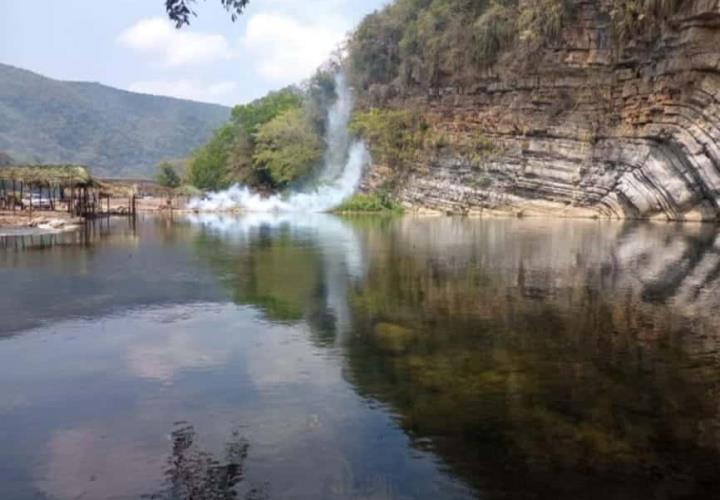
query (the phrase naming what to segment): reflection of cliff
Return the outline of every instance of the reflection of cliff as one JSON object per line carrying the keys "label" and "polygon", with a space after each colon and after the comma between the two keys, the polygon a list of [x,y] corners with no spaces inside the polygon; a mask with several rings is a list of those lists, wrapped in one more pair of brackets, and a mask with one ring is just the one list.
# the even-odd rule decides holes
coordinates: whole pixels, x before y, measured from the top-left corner
{"label": "reflection of cliff", "polygon": [[[368,233],[370,264],[366,278],[352,299],[355,334],[347,345],[349,377],[361,393],[391,405],[404,429],[423,447],[430,446],[464,477],[489,494],[518,487],[517,493],[535,489],[539,497],[558,498],[594,497],[645,498],[660,493],[683,496],[707,494],[719,486],[716,475],[720,462],[717,330],[712,311],[718,311],[720,283],[717,271],[716,229],[707,227],[629,226],[561,222],[425,220],[402,219],[381,238]],[[708,308],[703,315],[692,304],[693,297],[703,297]]]}
{"label": "reflection of cliff", "polygon": [[341,346],[346,357],[346,375],[361,395],[386,403],[418,447],[432,450],[458,474],[492,497],[538,491],[537,497],[643,498],[663,492],[678,496],[700,495],[720,486],[714,472],[720,464],[717,329],[713,311],[718,310],[720,278],[717,274],[717,229],[707,226],[626,225],[586,221],[427,219],[404,218],[379,221],[285,220],[272,215],[271,220],[235,219],[205,221],[196,241],[201,256],[232,291],[236,303],[258,305],[270,320],[305,321],[318,345]]}

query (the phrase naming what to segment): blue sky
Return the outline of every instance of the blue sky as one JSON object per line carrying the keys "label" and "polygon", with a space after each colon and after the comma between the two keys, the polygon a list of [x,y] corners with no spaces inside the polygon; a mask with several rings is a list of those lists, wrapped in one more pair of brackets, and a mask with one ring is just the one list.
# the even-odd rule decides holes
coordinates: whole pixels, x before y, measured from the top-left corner
{"label": "blue sky", "polygon": [[94,81],[129,90],[231,105],[246,102],[275,89],[308,77],[364,16],[385,4],[386,0],[253,0],[245,13],[235,24],[221,7],[219,0],[200,0],[195,4],[198,15],[190,26],[177,31],[164,16],[164,0],[0,0],[0,62],[28,69],[56,79]]}

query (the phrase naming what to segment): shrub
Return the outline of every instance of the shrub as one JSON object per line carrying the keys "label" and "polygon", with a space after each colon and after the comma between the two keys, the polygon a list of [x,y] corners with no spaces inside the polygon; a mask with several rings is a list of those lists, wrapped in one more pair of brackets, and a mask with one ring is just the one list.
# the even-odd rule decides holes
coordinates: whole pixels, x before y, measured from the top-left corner
{"label": "shrub", "polygon": [[490,66],[495,63],[498,55],[510,45],[514,39],[515,31],[514,9],[499,3],[493,2],[492,6],[485,11],[472,25],[474,43],[472,53],[475,63],[483,67]]}
{"label": "shrub", "polygon": [[362,212],[366,213],[381,212],[390,212],[401,213],[403,209],[392,201],[389,197],[376,194],[364,195],[366,194],[356,194],[344,202],[333,211],[338,213],[349,212]]}
{"label": "shrub", "polygon": [[355,113],[350,125],[350,131],[366,140],[374,157],[375,161],[385,164],[399,171],[406,170],[412,167],[413,161],[423,149],[425,137],[428,132],[429,127],[420,113],[406,110],[379,109],[373,108],[369,110]]}
{"label": "shrub", "polygon": [[531,43],[536,44],[543,40],[552,41],[556,40],[560,35],[564,22],[569,10],[569,6],[567,0],[538,0],[533,2],[529,2],[520,12],[517,18],[516,28],[521,40]]}
{"label": "shrub", "polygon": [[181,178],[177,173],[174,167],[168,162],[162,162],[158,167],[158,171],[155,177],[156,182],[160,185],[166,187],[171,188],[175,188],[181,185]]}
{"label": "shrub", "polygon": [[630,39],[638,35],[643,36],[656,34],[662,24],[668,17],[677,12],[683,3],[683,0],[615,0],[610,13],[612,21],[613,34],[618,45],[622,45]]}

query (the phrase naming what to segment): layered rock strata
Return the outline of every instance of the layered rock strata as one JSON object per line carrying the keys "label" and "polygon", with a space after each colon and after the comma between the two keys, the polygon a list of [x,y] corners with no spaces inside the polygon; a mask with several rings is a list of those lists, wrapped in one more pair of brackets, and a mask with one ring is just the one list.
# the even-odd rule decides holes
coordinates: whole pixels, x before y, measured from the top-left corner
{"label": "layered rock strata", "polygon": [[[623,218],[656,218],[674,220],[718,220],[720,216],[720,0],[690,0],[650,38],[640,35],[621,44],[614,39],[608,1],[574,1],[574,15],[557,41],[532,51],[518,45],[471,87],[410,91],[406,96],[382,100],[384,106],[421,110],[435,133],[447,134],[457,142],[481,133],[494,144],[493,152],[479,159],[450,145],[419,156],[415,166],[396,185],[395,195],[406,207],[451,213],[573,216]],[[388,179],[387,167],[375,164],[367,173],[363,186],[370,191]],[[380,101],[366,95],[364,106],[380,105]]]}

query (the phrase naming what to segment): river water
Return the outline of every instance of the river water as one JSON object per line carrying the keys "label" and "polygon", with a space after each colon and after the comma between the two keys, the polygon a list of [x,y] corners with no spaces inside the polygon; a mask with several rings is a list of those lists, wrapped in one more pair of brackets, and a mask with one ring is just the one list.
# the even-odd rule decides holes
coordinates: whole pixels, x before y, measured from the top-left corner
{"label": "river water", "polygon": [[105,223],[74,234],[0,238],[0,499],[49,498],[434,499],[501,498],[579,499],[717,498],[720,486],[720,234],[715,226],[535,220],[474,220],[457,218],[290,216],[263,215],[242,217],[204,216]]}

